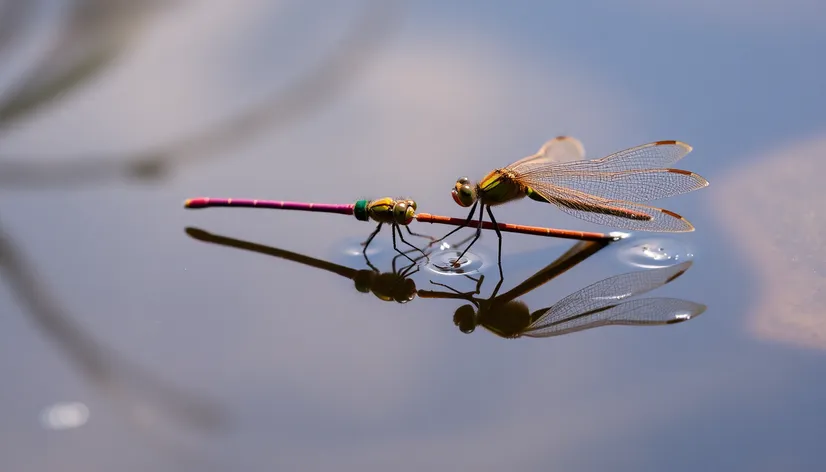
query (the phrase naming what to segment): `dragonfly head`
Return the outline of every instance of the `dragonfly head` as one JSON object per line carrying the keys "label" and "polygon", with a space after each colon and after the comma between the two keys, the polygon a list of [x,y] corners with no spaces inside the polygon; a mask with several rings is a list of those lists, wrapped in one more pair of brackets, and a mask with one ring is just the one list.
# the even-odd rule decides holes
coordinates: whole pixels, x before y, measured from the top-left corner
{"label": "dragonfly head", "polygon": [[404,201],[397,201],[393,207],[393,221],[398,224],[406,226],[411,223],[415,216],[415,212],[417,207],[416,203],[412,200],[408,200]]}
{"label": "dragonfly head", "polygon": [[476,309],[471,305],[463,305],[456,310],[453,317],[453,321],[455,326],[459,327],[460,331],[466,334],[472,333],[474,331],[477,324],[476,317]]}
{"label": "dragonfly head", "polygon": [[457,204],[463,207],[468,207],[474,204],[477,198],[476,190],[475,186],[470,183],[468,177],[463,177],[458,179],[452,191],[452,197]]}

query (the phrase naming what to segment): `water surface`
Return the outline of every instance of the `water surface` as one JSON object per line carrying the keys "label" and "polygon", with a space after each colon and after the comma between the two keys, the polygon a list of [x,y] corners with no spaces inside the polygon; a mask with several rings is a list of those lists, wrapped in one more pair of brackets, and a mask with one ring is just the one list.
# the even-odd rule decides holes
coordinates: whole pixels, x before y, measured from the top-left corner
{"label": "water surface", "polygon": [[[215,0],[160,9],[116,30],[134,32],[95,78],[0,126],[1,329],[0,462],[3,470],[419,470],[423,468],[491,470],[817,470],[823,465],[817,442],[826,432],[820,399],[826,396],[823,216],[820,185],[826,141],[822,63],[810,60],[826,45],[826,35],[813,18],[826,12],[812,2],[767,2],[759,9],[729,0],[707,9],[704,2],[582,2],[559,5],[529,1],[487,8],[468,2],[424,2],[364,19],[358,4],[320,7],[246,0],[233,7]],[[647,327],[607,326],[544,339],[506,339],[480,327],[464,334],[453,322],[469,298],[434,295],[475,290],[475,280],[422,267],[396,286],[389,229],[378,235],[367,254],[382,276],[373,276],[358,247],[374,227],[348,216],[253,210],[183,210],[183,199],[202,196],[350,203],[362,198],[411,196],[426,213],[465,217],[448,194],[458,176],[474,179],[535,151],[544,141],[560,134],[577,136],[591,158],[654,140],[679,139],[695,147],[678,165],[708,178],[709,188],[657,203],[688,218],[698,230],[681,235],[639,234],[601,249],[519,297],[513,316],[551,306],[566,296],[609,277],[691,261],[685,273],[642,297],[670,297],[706,306],[702,314],[684,323]],[[17,44],[0,41],[0,106],[16,94],[14,85],[47,49],[71,13],[38,4]],[[505,234],[502,294],[512,290],[567,252],[576,242]],[[499,221],[595,231],[615,230],[575,220],[549,206],[526,200],[494,209]],[[486,232],[474,249],[477,300],[489,299],[498,281],[495,234]],[[204,237],[257,244],[258,252],[208,243]],[[447,227],[420,224],[413,229],[441,236]]]}

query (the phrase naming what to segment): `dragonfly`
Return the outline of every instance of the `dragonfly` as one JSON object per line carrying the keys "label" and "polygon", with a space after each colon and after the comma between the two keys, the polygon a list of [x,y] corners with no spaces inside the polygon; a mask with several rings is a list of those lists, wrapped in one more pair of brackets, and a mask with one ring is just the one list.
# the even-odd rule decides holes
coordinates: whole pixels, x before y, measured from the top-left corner
{"label": "dragonfly", "polygon": [[[378,223],[375,230],[362,244],[365,257],[368,246],[379,232],[384,224],[390,224],[393,231],[393,248],[412,262],[415,261],[397,247],[395,238],[397,231],[401,241],[424,255],[422,250],[405,240],[400,227],[404,226],[410,235],[431,239],[431,244],[436,241],[433,237],[413,232],[408,226],[414,219],[421,222],[450,225],[462,227],[468,224],[463,219],[425,213],[416,213],[417,205],[413,199],[384,197],[376,200],[360,200],[352,204],[331,204],[265,200],[237,199],[198,197],[185,200],[184,207],[188,209],[199,209],[215,207],[234,207],[294,210],[352,215],[359,221],[373,221]],[[493,224],[489,222],[474,222],[478,228],[506,232],[539,236],[592,241],[613,241],[628,236],[618,232],[607,234],[593,232],[573,231],[506,223]]]}
{"label": "dragonfly", "polygon": [[[484,278],[483,273],[478,279],[463,273],[464,277],[476,283],[475,291],[459,292],[446,285],[430,281],[434,285],[446,287],[453,292],[440,292],[424,290],[418,290],[412,276],[420,270],[417,264],[412,264],[402,267],[397,267],[397,259],[402,256],[396,255],[392,260],[392,272],[382,272],[368,261],[371,270],[363,269],[356,269],[288,250],[209,232],[200,228],[188,227],[184,231],[189,237],[199,241],[290,261],[336,274],[354,282],[356,290],[362,293],[371,293],[379,299],[403,304],[413,300],[419,294],[422,298],[437,299],[454,299],[459,298],[479,303],[473,296],[480,294]],[[598,240],[594,241],[580,241],[568,251],[542,270],[502,296],[496,296],[504,280],[500,279],[490,298],[498,303],[524,295],[565,272],[609,245],[611,241]]]}
{"label": "dragonfly", "polygon": [[363,199],[351,204],[333,204],[264,200],[236,199],[199,197],[186,200],[183,207],[190,209],[200,209],[214,207],[236,207],[292,210],[333,213],[352,215],[359,221],[374,221],[378,224],[367,240],[361,243],[365,257],[369,245],[381,230],[384,224],[389,224],[392,229],[393,248],[412,262],[416,262],[408,255],[399,249],[396,242],[397,233],[402,242],[424,255],[422,250],[405,239],[400,228],[404,226],[410,235],[435,240],[430,236],[413,232],[408,226],[414,219],[417,205],[414,200],[402,198],[395,199],[388,197],[372,200]]}
{"label": "dragonfly", "polygon": [[[666,232],[686,232],[695,230],[693,225],[680,215],[668,210],[640,203],[685,193],[708,186],[707,180],[693,172],[669,167],[693,150],[690,145],[676,140],[658,141],[623,150],[598,159],[584,160],[585,154],[581,140],[568,136],[559,136],[544,143],[537,153],[523,158],[505,167],[493,170],[475,184],[465,176],[457,180],[451,193],[454,200],[459,206],[471,208],[464,225],[469,226],[478,205],[480,223],[483,219],[485,209],[495,227],[496,221],[490,208],[527,197],[536,201],[553,204],[559,209],[584,221],[631,230]],[[482,234],[478,225],[475,237],[458,258],[456,264]],[[500,263],[502,242],[501,234],[498,230]],[[443,240],[460,229],[460,226],[438,240]]]}

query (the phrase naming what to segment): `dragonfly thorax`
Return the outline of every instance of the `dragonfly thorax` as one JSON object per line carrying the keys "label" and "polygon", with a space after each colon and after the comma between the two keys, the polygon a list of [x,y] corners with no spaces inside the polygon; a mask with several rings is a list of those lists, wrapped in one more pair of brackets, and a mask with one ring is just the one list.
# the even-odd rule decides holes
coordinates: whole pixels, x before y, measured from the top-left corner
{"label": "dragonfly thorax", "polygon": [[458,205],[468,207],[474,204],[477,199],[490,206],[498,205],[522,198],[528,194],[528,188],[517,181],[509,170],[498,169],[489,173],[477,184],[472,184],[465,176],[457,181],[451,194]]}
{"label": "dragonfly thorax", "polygon": [[367,211],[370,218],[379,223],[384,223],[404,225],[408,225],[414,219],[417,206],[415,201],[408,199],[406,200],[387,197],[369,202],[367,206]]}
{"label": "dragonfly thorax", "polygon": [[478,323],[493,333],[504,338],[516,338],[520,336],[531,323],[531,314],[527,305],[519,299],[502,304],[492,304],[485,310],[480,310],[478,317]]}
{"label": "dragonfly thorax", "polygon": [[487,205],[492,206],[502,204],[525,197],[527,193],[528,188],[524,185],[518,182],[512,172],[504,169],[496,169],[484,177],[477,186],[477,196]]}
{"label": "dragonfly thorax", "polygon": [[395,273],[382,273],[377,276],[371,289],[374,295],[378,298],[385,301],[394,301],[398,303],[406,303],[414,299],[417,292],[415,282],[411,279],[399,275]]}

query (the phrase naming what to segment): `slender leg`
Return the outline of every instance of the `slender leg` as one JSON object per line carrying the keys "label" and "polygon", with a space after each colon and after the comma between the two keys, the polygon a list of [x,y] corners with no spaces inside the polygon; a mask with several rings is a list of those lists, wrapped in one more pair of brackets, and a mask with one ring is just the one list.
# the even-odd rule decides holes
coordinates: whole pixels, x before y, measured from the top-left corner
{"label": "slender leg", "polygon": [[462,297],[467,297],[466,299],[478,307],[477,301],[473,299],[473,295],[478,293],[478,291],[472,292],[471,291],[465,292],[461,292],[452,287],[448,286],[448,285],[436,282],[430,281],[432,285],[443,287]]}
{"label": "slender leg", "polygon": [[442,241],[454,233],[467,226],[468,226],[473,217],[476,208],[479,202],[478,203],[478,199],[473,205],[464,224],[460,226],[449,232],[442,237],[434,241],[434,243]]}
{"label": "slender leg", "polygon": [[[392,269],[394,273],[398,273],[397,268],[397,260],[401,257],[411,252],[418,251],[418,248],[414,249],[410,250],[404,251],[404,253],[394,256],[391,263],[392,265]],[[415,259],[417,261],[427,256],[420,256]],[[402,272],[405,271],[403,267]]]}
{"label": "slender leg", "polygon": [[432,236],[413,232],[410,228],[409,226],[405,226],[405,227],[410,235],[420,237],[427,238],[431,240],[432,242],[436,239]]}
{"label": "slender leg", "polygon": [[502,256],[502,236],[497,223],[492,213],[490,206],[487,207],[487,212],[494,226],[498,239],[498,263],[500,275],[500,278],[503,278],[502,263],[501,254]]}
{"label": "slender leg", "polygon": [[379,273],[381,272],[371,263],[366,253],[363,254],[366,263],[374,272]]}
{"label": "slender leg", "polygon": [[[400,254],[407,258],[410,261],[415,264],[417,262],[405,253],[398,249],[396,241],[396,234],[397,228],[398,230],[396,223],[391,226],[392,230],[392,236],[393,246],[396,251]],[[400,229],[398,233],[401,233]]]}
{"label": "slender leg", "polygon": [[500,267],[500,278],[492,293],[491,294],[488,299],[490,300],[494,299],[497,295],[499,290],[503,284],[504,278],[502,273],[501,266]]}
{"label": "slender leg", "polygon": [[477,282],[476,289],[474,293],[479,294],[480,293],[482,284],[484,280],[484,275],[482,274],[478,280],[471,278],[473,277],[467,276],[467,277]]}
{"label": "slender leg", "polygon": [[371,234],[365,242],[361,243],[364,246],[363,251],[363,255],[366,262],[368,266],[376,272],[380,272],[370,261],[366,253],[367,250],[370,243],[374,238],[380,231],[382,227],[383,223],[379,223],[376,228]]}
{"label": "slender leg", "polygon": [[411,264],[404,268],[402,270],[399,274],[402,278],[407,278],[411,276],[420,270],[419,266],[415,264]]}
{"label": "slender leg", "polygon": [[370,243],[374,238],[380,231],[382,227],[383,223],[379,223],[376,228],[371,234],[365,242],[361,243],[364,247],[363,251],[366,255],[367,246],[368,247]]}
{"label": "slender leg", "polygon": [[[402,242],[419,252],[426,257],[426,255],[423,250],[410,243],[406,240],[403,237],[401,229],[396,226],[398,230],[398,235]],[[409,227],[405,226],[408,230],[410,232]]]}
{"label": "slender leg", "polygon": [[480,207],[479,219],[479,223],[477,227],[476,235],[471,242],[457,258],[453,265],[458,267],[459,262],[463,257],[468,250],[472,247],[481,235],[483,215],[483,211],[485,207],[484,202]]}

